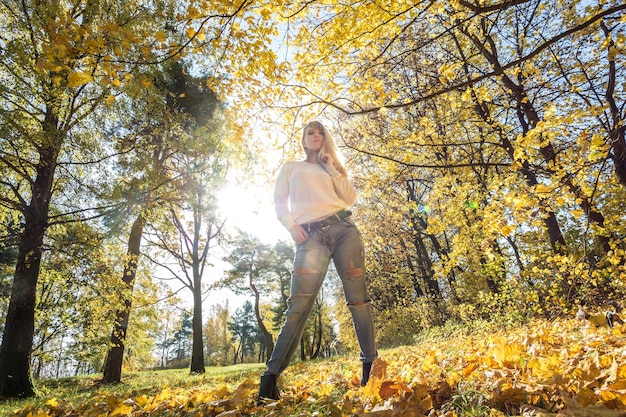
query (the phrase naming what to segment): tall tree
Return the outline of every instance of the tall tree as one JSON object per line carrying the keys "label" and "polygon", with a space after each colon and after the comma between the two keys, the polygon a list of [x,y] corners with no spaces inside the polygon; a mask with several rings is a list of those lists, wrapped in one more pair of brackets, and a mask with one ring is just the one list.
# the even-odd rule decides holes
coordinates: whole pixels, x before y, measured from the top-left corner
{"label": "tall tree", "polygon": [[329,345],[337,336],[334,330],[334,316],[331,314],[332,308],[328,301],[323,288],[315,302],[315,305],[305,327],[300,343],[300,356],[301,360],[314,359],[324,357],[329,350]]}
{"label": "tall tree", "polygon": [[178,322],[179,313],[182,309],[180,299],[172,294],[170,289],[168,295],[159,304],[157,322],[158,320],[157,332],[154,333],[156,351],[158,355],[157,367],[166,368],[170,365],[171,350],[175,344],[173,336]]}
{"label": "tall tree", "polygon": [[[14,268],[17,257],[17,248],[16,241],[19,234],[19,229],[17,219],[10,218],[7,213],[0,211],[0,301],[0,317],[4,317],[6,313],[6,309],[10,298],[11,280],[11,272]],[[0,330],[3,329],[4,323],[0,323]]]}
{"label": "tall tree", "polygon": [[[247,6],[247,2],[228,6],[220,5],[217,14],[198,6],[176,16],[175,2],[162,2],[157,5],[147,5],[139,1],[117,1],[25,2],[9,0],[0,5],[2,20],[0,50],[3,57],[0,67],[1,124],[3,128],[0,162],[5,175],[0,182],[5,191],[0,198],[3,206],[22,215],[24,223],[18,246],[18,255],[0,351],[0,397],[30,396],[34,394],[29,367],[34,328],[34,309],[44,238],[47,230],[53,222],[87,213],[79,201],[74,201],[67,211],[58,214],[51,221],[50,210],[55,198],[55,185],[60,166],[71,161],[90,161],[101,160],[99,153],[110,149],[105,138],[100,138],[97,131],[88,132],[96,118],[106,121],[110,114],[97,114],[106,103],[113,104],[117,95],[125,85],[140,81],[141,66],[181,55],[187,47],[202,46],[200,39],[220,40],[227,31],[229,22]],[[163,28],[171,29],[173,41],[169,42]]]}
{"label": "tall tree", "polygon": [[[172,169],[176,160],[185,149],[185,142],[180,140],[180,132],[203,128],[209,123],[218,105],[214,92],[206,87],[206,78],[190,77],[188,70],[181,62],[171,62],[164,66],[163,70],[155,75],[154,89],[148,90],[143,101],[130,111],[136,112],[131,118],[137,122],[132,124],[133,130],[120,140],[119,147],[124,156],[120,161],[123,168],[122,181],[128,188],[121,191],[125,199],[126,209],[137,213],[131,228],[128,240],[128,252],[122,276],[124,307],[118,311],[103,372],[103,382],[120,382],[123,361],[124,345],[132,302],[133,285],[137,271],[137,260],[140,255],[141,243],[146,217],[152,211],[164,206],[169,201],[180,200],[179,192],[172,187],[179,184],[171,175],[186,175]],[[115,190],[112,194],[119,194],[119,190]]]}
{"label": "tall tree", "polygon": [[252,303],[247,300],[242,307],[238,308],[233,315],[229,323],[229,329],[233,336],[233,339],[237,342],[233,363],[243,363],[246,357],[254,354],[255,348],[255,343],[258,338],[259,332]]}
{"label": "tall tree", "polygon": [[193,294],[193,338],[191,372],[198,373],[204,372],[204,352],[202,340],[202,300],[208,289],[203,283],[203,278],[211,251],[218,244],[223,223],[218,219],[215,200],[218,192],[224,184],[225,176],[233,148],[227,137],[229,125],[222,118],[216,118],[205,125],[187,132],[181,132],[180,139],[185,145],[185,152],[178,155],[172,169],[177,173],[177,179],[173,182],[179,193],[179,200],[168,203],[168,207],[161,215],[160,224],[151,226],[150,243],[158,249],[165,260],[152,259],[172,274],[175,279]]}
{"label": "tall tree", "polygon": [[230,333],[228,326],[231,315],[228,299],[222,304],[214,304],[209,311],[204,330],[205,344],[207,355],[207,363],[213,366],[224,366],[230,363],[229,358],[231,350],[234,350],[231,344],[232,335]]}
{"label": "tall tree", "polygon": [[128,328],[132,302],[132,294],[136,277],[140,250],[141,238],[143,233],[144,221],[142,214],[139,214],[133,223],[128,240],[128,248],[122,274],[122,281],[124,285],[121,289],[122,306],[117,312],[114,322],[114,329],[111,335],[110,342],[110,347],[107,354],[103,370],[103,383],[120,382],[124,349],[124,342],[126,338]]}
{"label": "tall tree", "polygon": [[293,245],[284,241],[279,241],[273,245],[272,250],[275,254],[275,262],[272,262],[270,267],[272,271],[274,281],[278,283],[278,293],[279,295],[274,304],[270,309],[272,314],[272,330],[276,333],[280,328],[284,322],[285,316],[288,306],[287,302],[290,295],[291,272],[293,265],[293,260],[295,255]]}
{"label": "tall tree", "polygon": [[254,312],[258,327],[264,339],[267,357],[271,356],[274,345],[273,335],[268,328],[261,313],[260,305],[262,296],[275,295],[275,291],[279,290],[280,302],[281,307],[286,304],[287,290],[290,275],[286,273],[285,266],[286,256],[291,252],[283,244],[277,243],[275,247],[262,243],[258,238],[242,231],[231,244],[232,248],[229,254],[223,259],[231,265],[226,275],[219,285],[229,288],[238,294],[247,293],[252,293],[254,300]]}
{"label": "tall tree", "polygon": [[172,340],[174,351],[173,349],[174,356],[173,360],[175,364],[174,367],[186,367],[190,358],[190,340],[193,334],[193,316],[187,312],[183,311],[180,322],[180,326],[173,334]]}

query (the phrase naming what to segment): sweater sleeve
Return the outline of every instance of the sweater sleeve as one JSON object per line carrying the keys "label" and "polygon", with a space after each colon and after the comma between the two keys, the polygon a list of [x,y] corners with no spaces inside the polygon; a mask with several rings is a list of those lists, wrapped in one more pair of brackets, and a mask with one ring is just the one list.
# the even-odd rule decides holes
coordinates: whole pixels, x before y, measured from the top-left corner
{"label": "sweater sleeve", "polygon": [[282,223],[285,228],[289,229],[296,224],[294,219],[289,210],[289,185],[288,181],[289,175],[289,164],[285,163],[282,167],[278,175],[275,186],[274,195],[275,210],[277,215],[278,220]]}
{"label": "sweater sleeve", "polygon": [[348,206],[352,206],[356,200],[356,191],[349,180],[348,177],[337,173],[338,175],[334,176],[330,175],[332,180],[338,197],[345,202]]}
{"label": "sweater sleeve", "polygon": [[347,176],[342,175],[334,166],[326,167],[325,168],[328,174],[331,178],[333,182],[335,190],[339,198],[345,202],[348,206],[352,206],[356,200],[356,192],[354,188],[349,180]]}

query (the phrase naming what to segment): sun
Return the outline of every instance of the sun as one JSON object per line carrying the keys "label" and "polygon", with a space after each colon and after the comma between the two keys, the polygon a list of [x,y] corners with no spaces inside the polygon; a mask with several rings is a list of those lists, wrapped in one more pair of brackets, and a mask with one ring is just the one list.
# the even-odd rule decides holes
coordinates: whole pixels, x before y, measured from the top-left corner
{"label": "sun", "polygon": [[226,228],[230,231],[241,230],[256,236],[265,242],[290,239],[288,233],[276,218],[273,201],[273,190],[264,187],[251,185],[246,186],[230,184],[222,189],[218,194],[218,211],[226,223]]}

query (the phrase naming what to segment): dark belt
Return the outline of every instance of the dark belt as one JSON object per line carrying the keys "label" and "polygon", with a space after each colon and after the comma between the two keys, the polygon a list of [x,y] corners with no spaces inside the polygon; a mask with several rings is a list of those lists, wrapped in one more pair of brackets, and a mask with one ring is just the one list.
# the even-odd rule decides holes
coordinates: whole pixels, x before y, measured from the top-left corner
{"label": "dark belt", "polygon": [[308,232],[319,229],[324,228],[339,222],[344,219],[350,216],[352,212],[348,210],[343,210],[333,215],[319,221],[308,223],[300,225],[302,228]]}

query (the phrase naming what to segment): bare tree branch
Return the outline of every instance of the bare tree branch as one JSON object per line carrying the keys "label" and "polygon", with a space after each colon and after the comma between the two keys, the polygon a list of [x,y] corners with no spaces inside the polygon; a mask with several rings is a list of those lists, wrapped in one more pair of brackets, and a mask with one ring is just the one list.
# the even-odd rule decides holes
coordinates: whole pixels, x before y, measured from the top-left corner
{"label": "bare tree branch", "polygon": [[[578,25],[565,31],[543,43],[527,54],[517,59],[502,65],[502,66],[484,74],[467,80],[440,88],[430,93],[416,99],[405,102],[397,103],[391,103],[386,105],[363,108],[357,103],[347,98],[336,99],[329,101],[319,96],[306,87],[301,85],[293,85],[285,84],[284,87],[291,87],[304,90],[308,94],[314,97],[314,100],[308,102],[308,103],[284,107],[287,109],[292,109],[322,104],[349,115],[354,115],[365,114],[375,112],[384,108],[389,109],[396,109],[410,107],[456,90],[461,90],[487,79],[501,75],[507,70],[515,67],[537,56],[546,49],[565,38],[586,28],[610,15],[626,10],[626,4],[622,4],[610,8],[595,15]],[[358,109],[356,110],[337,104],[342,101],[348,102]]]}

